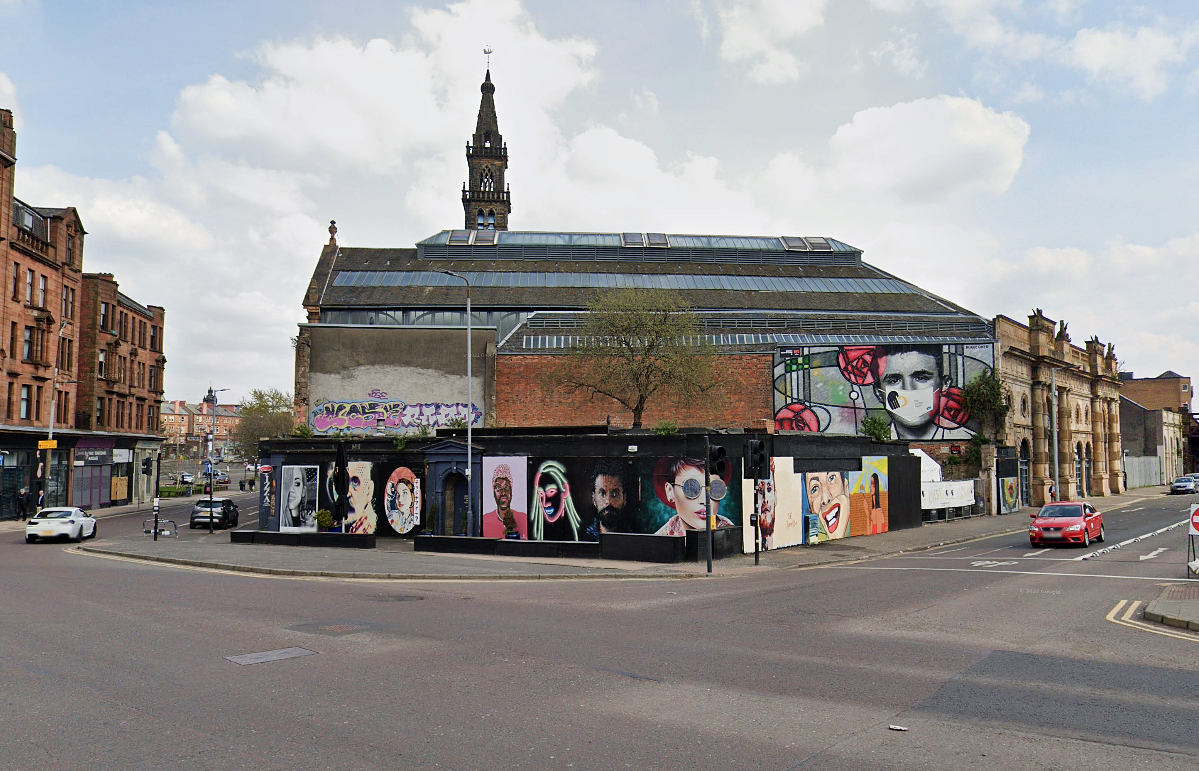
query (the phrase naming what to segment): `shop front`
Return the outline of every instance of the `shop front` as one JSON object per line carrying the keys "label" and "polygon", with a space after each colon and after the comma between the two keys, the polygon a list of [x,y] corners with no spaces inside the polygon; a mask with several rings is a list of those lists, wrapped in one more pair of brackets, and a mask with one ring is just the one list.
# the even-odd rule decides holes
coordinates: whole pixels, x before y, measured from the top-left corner
{"label": "shop front", "polygon": [[112,505],[114,456],[114,439],[99,437],[86,437],[80,439],[75,447],[72,505],[88,510],[105,507]]}

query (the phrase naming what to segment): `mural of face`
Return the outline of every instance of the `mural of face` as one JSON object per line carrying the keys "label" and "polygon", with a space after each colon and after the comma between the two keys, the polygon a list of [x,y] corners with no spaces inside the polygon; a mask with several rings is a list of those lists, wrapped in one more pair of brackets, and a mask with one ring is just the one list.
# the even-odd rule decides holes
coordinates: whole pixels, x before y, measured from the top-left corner
{"label": "mural of face", "polygon": [[304,481],[301,474],[293,472],[293,476],[286,492],[285,507],[289,524],[299,524],[299,508],[301,504],[303,496],[303,487]]}
{"label": "mural of face", "polygon": [[409,532],[418,524],[420,514],[419,483],[412,471],[405,467],[399,467],[389,477],[385,486],[384,503],[385,513],[390,524],[395,531],[402,534]]}
{"label": "mural of face", "polygon": [[[548,476],[540,481],[537,493],[546,522],[555,522],[561,515],[562,510],[563,490],[557,481]],[[570,494],[566,490],[566,495]]]}
{"label": "mural of face", "polygon": [[[673,507],[687,529],[697,530],[706,528],[706,510],[703,490],[705,473],[702,469],[692,466],[683,466],[673,481],[667,480],[665,491],[667,503]],[[714,514],[718,514],[719,501],[712,501]],[[689,498],[687,493],[698,491],[698,495]]]}
{"label": "mural of face", "polygon": [[929,353],[918,351],[905,351],[886,356],[883,370],[875,386],[876,395],[893,420],[900,438],[928,438],[936,431],[934,417],[937,404],[937,392],[943,387],[938,359]]}
{"label": "mural of face", "polygon": [[759,517],[759,525],[761,533],[763,539],[769,539],[773,534],[775,527],[775,518],[777,506],[777,496],[773,479],[757,481],[757,486],[761,509]]}
{"label": "mural of face", "polygon": [[805,474],[805,481],[810,509],[818,517],[821,531],[827,533],[829,539],[843,538],[848,531],[850,508],[846,476],[843,472],[819,472]]}
{"label": "mural of face", "polygon": [[371,477],[371,462],[349,462],[348,467],[349,476],[348,497],[348,507],[346,525],[347,532],[358,533],[374,533],[376,529],[376,515],[372,503],[374,494],[373,481]]}
{"label": "mural of face", "polygon": [[497,476],[493,483],[493,495],[498,510],[503,511],[509,511],[511,507],[512,495],[512,481],[506,476]]}
{"label": "mural of face", "polygon": [[614,526],[619,517],[623,514],[626,504],[626,498],[623,482],[619,477],[600,474],[594,478],[594,487],[592,495],[592,502],[604,528],[609,529]]}

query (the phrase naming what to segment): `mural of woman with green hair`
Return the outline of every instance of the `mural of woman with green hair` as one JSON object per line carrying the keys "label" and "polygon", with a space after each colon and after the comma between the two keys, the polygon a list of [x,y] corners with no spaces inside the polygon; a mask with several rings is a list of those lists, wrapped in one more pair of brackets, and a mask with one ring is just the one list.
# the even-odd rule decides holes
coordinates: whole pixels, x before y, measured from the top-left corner
{"label": "mural of woman with green hair", "polygon": [[579,532],[581,521],[570,494],[570,486],[567,480],[565,466],[556,460],[547,460],[540,465],[534,479],[533,486],[534,494],[530,510],[531,540],[544,540],[545,528],[546,523],[555,523],[565,516],[573,535],[573,540],[579,540]]}

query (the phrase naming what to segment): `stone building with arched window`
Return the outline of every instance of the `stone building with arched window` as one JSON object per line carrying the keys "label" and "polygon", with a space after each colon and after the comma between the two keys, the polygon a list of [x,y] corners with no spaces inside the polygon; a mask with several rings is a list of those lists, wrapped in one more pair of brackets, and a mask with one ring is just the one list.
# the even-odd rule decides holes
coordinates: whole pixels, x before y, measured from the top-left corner
{"label": "stone building with arched window", "polygon": [[1054,437],[1057,441],[1057,479],[1060,484],[1059,498],[1065,499],[1116,494],[1124,490],[1120,420],[1120,382],[1114,348],[1093,337],[1081,348],[1072,344],[1065,322],[1054,322],[1037,308],[1024,325],[1003,315],[994,319],[994,332],[999,344],[995,355],[999,377],[1008,392],[1010,402],[1003,443],[1015,449],[1019,464],[1021,505],[1043,505],[1049,498],[1049,489],[1054,480]]}

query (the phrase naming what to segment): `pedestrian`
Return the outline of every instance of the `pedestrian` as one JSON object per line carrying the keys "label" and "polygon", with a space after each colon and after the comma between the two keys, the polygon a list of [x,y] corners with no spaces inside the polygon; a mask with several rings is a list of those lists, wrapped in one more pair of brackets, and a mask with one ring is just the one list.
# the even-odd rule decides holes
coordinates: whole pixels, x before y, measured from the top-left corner
{"label": "pedestrian", "polygon": [[1057,489],[1055,483],[1051,482],[1049,488],[1049,492],[1050,500],[1054,502],[1058,501],[1057,494]]}
{"label": "pedestrian", "polygon": [[251,477],[248,481],[249,489],[252,493],[254,491],[255,485],[255,479]]}
{"label": "pedestrian", "polygon": [[45,497],[43,488],[39,488],[37,500],[37,510],[39,513],[44,506],[44,499]]}
{"label": "pedestrian", "polygon": [[26,488],[21,488],[16,495],[16,506],[21,521],[27,520],[28,510],[28,493]]}

